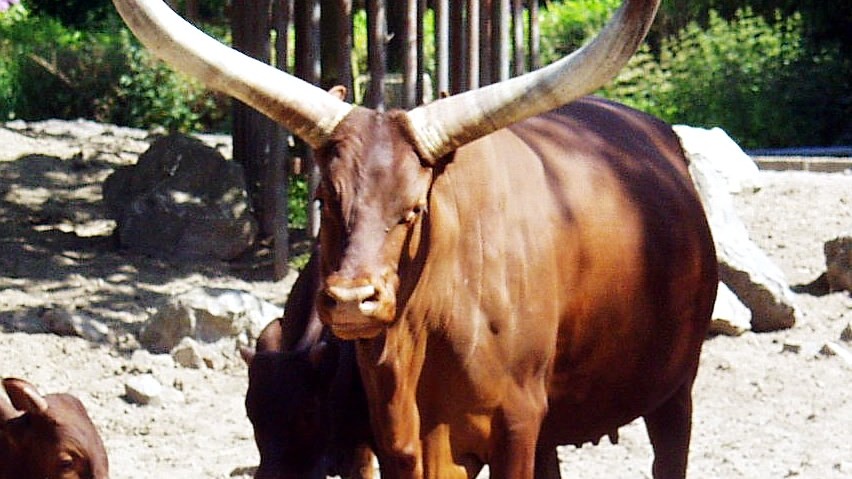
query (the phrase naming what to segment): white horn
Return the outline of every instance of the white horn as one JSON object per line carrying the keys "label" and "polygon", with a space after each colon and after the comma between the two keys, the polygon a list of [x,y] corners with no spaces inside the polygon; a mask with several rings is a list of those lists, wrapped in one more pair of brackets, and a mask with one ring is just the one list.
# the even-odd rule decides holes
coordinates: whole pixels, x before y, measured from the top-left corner
{"label": "white horn", "polygon": [[435,161],[463,145],[509,125],[566,104],[599,88],[616,75],[638,48],[652,23],[660,0],[626,0],[599,34],[588,44],[557,62],[528,74],[437,101],[414,109],[407,113],[411,130],[420,153],[427,161]]}
{"label": "white horn", "polygon": [[337,125],[350,111],[352,106],[317,87],[264,63],[247,56],[213,39],[184,20],[160,0],[112,0],[127,25],[146,47],[172,67],[199,80],[209,87],[232,96],[249,105],[288,128],[314,148],[321,147]]}

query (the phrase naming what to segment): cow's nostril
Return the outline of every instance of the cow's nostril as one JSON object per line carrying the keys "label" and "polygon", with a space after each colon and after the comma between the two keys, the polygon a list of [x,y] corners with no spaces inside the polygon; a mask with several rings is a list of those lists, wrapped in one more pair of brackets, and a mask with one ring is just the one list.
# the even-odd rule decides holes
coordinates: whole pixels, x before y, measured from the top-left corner
{"label": "cow's nostril", "polygon": [[362,302],[377,295],[377,291],[375,287],[371,285],[364,285],[366,286],[350,287],[329,286],[326,290],[326,295],[327,295],[339,303],[343,303]]}

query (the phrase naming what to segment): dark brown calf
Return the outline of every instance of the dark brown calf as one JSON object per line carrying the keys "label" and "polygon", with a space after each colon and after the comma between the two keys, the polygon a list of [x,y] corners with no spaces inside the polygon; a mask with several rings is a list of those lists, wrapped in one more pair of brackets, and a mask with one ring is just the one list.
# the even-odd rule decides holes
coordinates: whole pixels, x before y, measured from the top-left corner
{"label": "dark brown calf", "polygon": [[0,479],[105,479],[109,477],[107,455],[100,436],[81,402],[74,396],[67,394],[51,394],[42,396],[33,385],[23,379],[7,378],[2,381],[11,403],[0,397]]}
{"label": "dark brown calf", "polygon": [[259,479],[324,479],[328,474],[350,478],[365,479],[374,477],[371,447],[372,440],[365,397],[357,367],[352,343],[339,340],[324,330],[313,307],[318,281],[318,262],[313,257],[294,286],[288,299],[284,317],[269,324],[258,339],[257,351],[242,350],[243,357],[249,365],[249,386],[246,398],[246,409],[253,426],[261,461],[255,477]]}

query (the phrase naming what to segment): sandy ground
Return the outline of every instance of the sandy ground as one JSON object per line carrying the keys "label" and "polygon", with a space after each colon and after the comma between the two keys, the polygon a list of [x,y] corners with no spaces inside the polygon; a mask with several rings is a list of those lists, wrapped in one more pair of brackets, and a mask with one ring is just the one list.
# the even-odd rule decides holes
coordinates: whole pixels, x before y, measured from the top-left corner
{"label": "sandy ground", "polygon": [[[224,369],[184,369],[158,358],[133,353],[138,328],[164,297],[202,285],[246,290],[281,306],[286,296],[290,281],[272,282],[268,264],[250,270],[225,264],[171,264],[116,249],[109,235],[113,225],[105,219],[100,199],[102,182],[115,166],[132,163],[152,139],[146,132],[82,122],[51,122],[35,124],[12,123],[0,128],[0,376],[24,376],[46,392],[72,391],[82,399],[103,436],[109,453],[113,478],[248,478],[259,460],[243,405],[246,369],[232,353]],[[852,364],[818,352],[827,341],[838,341],[842,330],[852,321],[852,299],[848,293],[814,294],[796,293],[803,319],[793,330],[707,339],[695,391],[695,421],[690,467],[690,478],[805,478],[836,479],[852,477]],[[794,288],[812,283],[825,269],[822,243],[841,234],[852,234],[852,173],[763,172],[763,188],[736,196],[735,202],[754,239],[781,268]],[[640,420],[622,429],[620,444],[561,448],[565,477],[610,478],[649,478],[650,449]],[[70,308],[106,323],[118,338],[112,345],[43,333],[41,318],[49,309]],[[123,387],[129,377],[150,372],[176,393],[159,406],[131,405]],[[228,155],[228,137],[205,137]],[[784,352],[785,344],[802,346],[798,352]]]}

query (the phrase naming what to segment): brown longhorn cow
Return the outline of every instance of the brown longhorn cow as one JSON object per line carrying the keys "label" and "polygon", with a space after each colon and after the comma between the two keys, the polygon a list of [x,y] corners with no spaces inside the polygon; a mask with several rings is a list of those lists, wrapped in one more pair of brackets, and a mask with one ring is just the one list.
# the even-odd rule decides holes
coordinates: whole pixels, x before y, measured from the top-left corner
{"label": "brown longhorn cow", "polygon": [[283,124],[314,148],[322,173],[321,282],[317,305],[321,320],[343,339],[354,339],[383,478],[471,478],[487,463],[493,478],[559,477],[555,445],[594,441],[643,416],[654,451],[653,475],[658,479],[685,477],[691,424],[691,390],[715,295],[718,267],[703,209],[689,180],[683,151],[671,128],[656,119],[611,102],[583,97],[614,76],[638,47],[655,15],[659,0],[627,0],[593,42],[557,62],[529,74],[404,111],[377,112],[347,104],[339,98],[227,48],[188,25],[158,0],[113,0],[127,23],[147,46],[172,65],[249,104]]}
{"label": "brown longhorn cow", "polygon": [[102,440],[81,402],[74,396],[67,394],[55,394],[41,395],[30,382],[16,378],[5,378],[2,383],[10,401],[0,397],[0,479],[109,479],[108,460]]}

